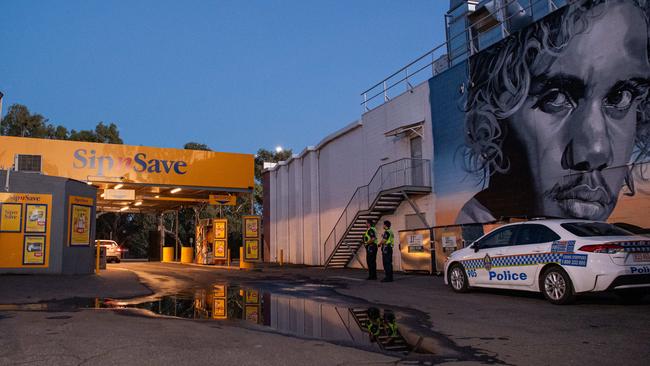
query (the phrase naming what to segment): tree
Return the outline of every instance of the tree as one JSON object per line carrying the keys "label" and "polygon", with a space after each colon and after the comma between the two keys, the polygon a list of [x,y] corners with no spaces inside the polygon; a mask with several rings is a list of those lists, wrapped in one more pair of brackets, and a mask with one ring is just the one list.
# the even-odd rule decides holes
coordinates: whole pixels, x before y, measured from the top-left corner
{"label": "tree", "polygon": [[261,180],[263,169],[263,165],[265,162],[276,163],[280,161],[285,161],[289,159],[293,154],[291,149],[287,150],[283,150],[279,152],[275,152],[268,150],[262,148],[258,150],[255,156],[255,178],[256,182],[261,182]]}
{"label": "tree", "polygon": [[112,144],[123,144],[123,140],[120,138],[117,126],[113,122],[106,126],[103,122],[99,122],[95,128],[95,130],[82,130],[78,131],[74,130],[71,131],[68,138],[69,140],[80,141],[94,142]]}
{"label": "tree", "polygon": [[195,150],[212,151],[212,149],[206,144],[194,142],[189,142],[185,144],[183,148],[187,150]]}
{"label": "tree", "polygon": [[115,123],[111,123],[107,125],[102,122],[98,123],[94,130],[71,130],[69,133],[67,128],[63,126],[50,124],[48,119],[39,114],[32,114],[26,106],[19,104],[14,104],[9,107],[8,111],[0,123],[0,134],[6,136],[15,136],[39,138],[65,140],[83,141],[116,144],[122,144],[123,142],[119,135],[119,131]]}
{"label": "tree", "polygon": [[255,199],[255,213],[262,213],[263,203],[263,193],[262,176],[264,163],[275,163],[288,160],[293,154],[291,149],[278,152],[274,152],[266,149],[259,149],[255,157],[254,171],[255,181],[254,193]]}
{"label": "tree", "polygon": [[7,136],[16,136],[40,138],[54,138],[60,126],[56,127],[48,123],[48,119],[39,114],[32,114],[26,106],[19,104],[14,104],[9,107],[8,113],[2,119],[0,123],[0,134]]}

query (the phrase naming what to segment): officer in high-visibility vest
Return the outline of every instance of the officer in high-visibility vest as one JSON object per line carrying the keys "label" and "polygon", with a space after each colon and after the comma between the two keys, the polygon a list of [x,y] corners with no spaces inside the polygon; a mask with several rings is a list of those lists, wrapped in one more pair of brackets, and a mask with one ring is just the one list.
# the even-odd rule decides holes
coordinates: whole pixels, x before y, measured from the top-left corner
{"label": "officer in high-visibility vest", "polygon": [[387,220],[384,223],[384,232],[380,244],[382,252],[382,259],[385,275],[384,279],[381,280],[381,282],[393,282],[393,266],[392,262],[394,241],[394,234],[391,228],[391,222]]}
{"label": "officer in high-visibility vest", "polygon": [[368,220],[366,223],[367,229],[363,237],[363,243],[366,249],[366,257],[369,274],[367,280],[377,280],[376,269],[377,247],[377,234],[376,230],[372,221]]}

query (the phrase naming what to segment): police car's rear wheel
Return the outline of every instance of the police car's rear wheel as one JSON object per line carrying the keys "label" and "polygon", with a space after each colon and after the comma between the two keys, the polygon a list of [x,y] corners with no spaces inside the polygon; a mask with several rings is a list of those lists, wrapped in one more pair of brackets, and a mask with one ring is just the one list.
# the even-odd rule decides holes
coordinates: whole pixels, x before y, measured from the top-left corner
{"label": "police car's rear wheel", "polygon": [[468,279],[464,269],[460,264],[453,264],[450,270],[448,276],[448,281],[452,288],[456,292],[468,292]]}
{"label": "police car's rear wheel", "polygon": [[560,267],[553,266],[545,270],[542,276],[541,288],[542,292],[547,300],[554,304],[567,304],[573,301],[575,297],[572,283],[567,273]]}

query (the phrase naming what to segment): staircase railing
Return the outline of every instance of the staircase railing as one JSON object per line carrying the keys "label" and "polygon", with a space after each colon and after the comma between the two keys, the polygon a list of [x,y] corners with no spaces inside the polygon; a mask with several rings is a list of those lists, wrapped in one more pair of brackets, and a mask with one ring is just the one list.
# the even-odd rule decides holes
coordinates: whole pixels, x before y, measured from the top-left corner
{"label": "staircase railing", "polygon": [[324,243],[323,257],[327,262],[339,243],[346,235],[352,222],[356,219],[357,213],[369,210],[373,202],[377,199],[381,192],[402,187],[431,187],[431,170],[430,160],[422,159],[403,158],[392,162],[381,165],[376,171],[368,184],[357,188]]}

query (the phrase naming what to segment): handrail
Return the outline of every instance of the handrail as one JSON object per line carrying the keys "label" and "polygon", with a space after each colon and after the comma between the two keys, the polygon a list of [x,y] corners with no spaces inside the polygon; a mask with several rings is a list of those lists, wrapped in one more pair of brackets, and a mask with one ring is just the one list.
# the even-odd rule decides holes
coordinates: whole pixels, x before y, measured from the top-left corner
{"label": "handrail", "polygon": [[[361,93],[363,100],[360,104],[364,107],[364,112],[369,110],[368,103],[382,94],[384,95],[384,102],[389,101],[388,91],[401,84],[406,81],[408,88],[412,88],[408,80],[424,70],[434,66],[440,58],[446,57],[446,66],[451,67],[455,61],[464,56],[478,52],[479,48],[472,50],[473,40],[466,41],[460,46],[451,51],[455,51],[463,47],[463,51],[453,55],[443,54],[436,60],[434,53],[444,47],[446,49],[448,44],[459,37],[466,36],[473,26],[481,23],[502,10],[513,4],[517,0],[504,0],[503,5],[483,17],[477,20],[456,34],[449,37],[446,41],[420,56],[390,75]],[[484,34],[504,25],[508,20],[520,14],[516,12],[511,15],[504,18],[481,33]],[[549,12],[551,12],[551,7],[558,8],[552,0],[531,0],[528,6],[520,10],[532,10],[534,6],[542,2],[549,2]],[[432,60],[414,72],[409,73],[409,67],[432,55]],[[389,85],[389,81],[401,73],[405,73],[405,76]],[[368,94],[382,85],[384,87],[376,93],[368,97]],[[436,72],[432,70],[432,76],[436,76]],[[576,0],[569,0],[568,3],[574,2]]]}
{"label": "handrail", "polygon": [[391,189],[407,186],[431,187],[430,161],[426,159],[403,158],[379,166],[371,178],[368,184],[360,186],[356,189],[339,217],[335,223],[330,233],[324,243],[324,258],[326,262],[329,260],[328,249],[333,253],[336,248],[349,230],[351,223],[355,220],[358,213],[370,209],[371,205],[378,197],[381,192]]}

